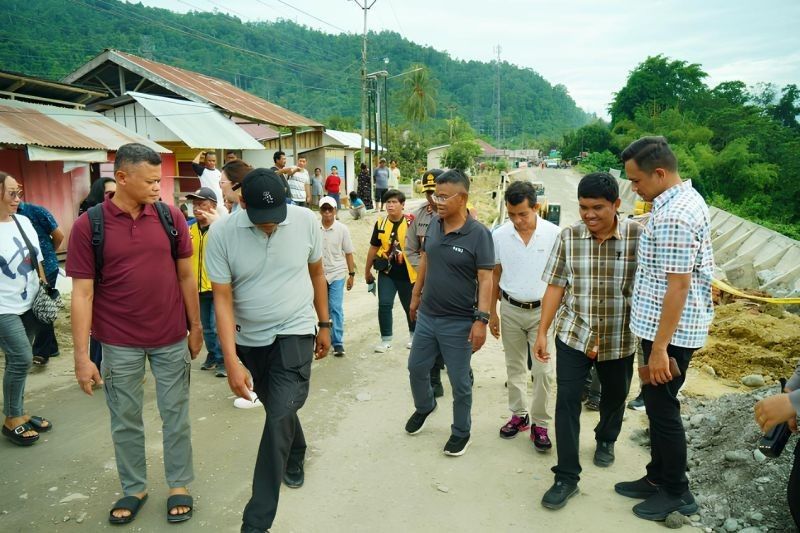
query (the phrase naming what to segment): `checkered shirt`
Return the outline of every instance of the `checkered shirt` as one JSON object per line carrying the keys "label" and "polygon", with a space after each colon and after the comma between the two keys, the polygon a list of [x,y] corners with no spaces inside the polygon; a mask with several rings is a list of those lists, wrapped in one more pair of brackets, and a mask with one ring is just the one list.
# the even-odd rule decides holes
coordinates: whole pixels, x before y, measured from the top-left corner
{"label": "checkered shirt", "polygon": [[617,219],[617,227],[614,235],[602,243],[593,238],[589,230],[582,221],[562,230],[544,272],[542,279],[549,284],[565,287],[565,295],[556,317],[555,332],[559,339],[570,347],[585,353],[598,346],[597,361],[613,360],[629,356],[635,352],[637,339],[630,330],[630,308],[635,276],[637,248],[642,229],[641,225],[631,220]]}
{"label": "checkered shirt", "polygon": [[631,330],[638,337],[653,341],[659,326],[663,302],[667,287],[667,275],[671,273],[691,273],[691,285],[678,325],[670,343],[675,346],[687,348],[700,348],[705,344],[709,326],[713,318],[712,290],[711,286],[714,264],[710,230],[710,218],[708,208],[702,197],[692,186],[689,180],[680,185],[672,187],[654,199],[651,217],[645,225],[638,251],[638,261],[632,311]]}

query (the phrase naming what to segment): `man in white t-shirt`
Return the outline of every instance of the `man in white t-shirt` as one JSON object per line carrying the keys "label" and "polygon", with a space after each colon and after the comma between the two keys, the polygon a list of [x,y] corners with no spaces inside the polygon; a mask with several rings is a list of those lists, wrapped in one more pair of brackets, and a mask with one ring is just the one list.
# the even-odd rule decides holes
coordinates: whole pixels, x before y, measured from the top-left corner
{"label": "man in white t-shirt", "polygon": [[311,195],[311,181],[306,166],[307,162],[305,156],[300,155],[297,161],[297,171],[288,177],[288,181],[292,199],[294,204],[303,207],[310,207],[309,202]]}
{"label": "man in white t-shirt", "polygon": [[[549,400],[555,376],[553,361],[545,363],[533,359],[530,371],[533,381],[533,395],[529,410],[527,406],[529,345],[535,342],[541,317],[541,304],[547,285],[541,278],[554,245],[558,239],[560,230],[557,226],[538,216],[538,201],[534,187],[527,181],[512,182],[506,191],[505,199],[509,220],[493,232],[496,260],[493,276],[493,296],[489,326],[491,334],[498,339],[502,320],[502,339],[506,357],[508,400],[512,417],[500,430],[500,437],[508,439],[531,427],[530,438],[535,449],[541,452],[549,451],[552,447],[547,431],[553,417]],[[496,303],[500,299],[500,314],[497,313]]]}
{"label": "man in white t-shirt", "polygon": [[[212,151],[200,151],[192,162],[193,169],[199,178],[201,186],[209,188],[214,192],[217,198],[223,198],[223,196],[220,184],[221,174],[220,170],[216,168],[216,154]],[[219,214],[223,216],[228,214],[227,210],[222,202],[216,207]]]}

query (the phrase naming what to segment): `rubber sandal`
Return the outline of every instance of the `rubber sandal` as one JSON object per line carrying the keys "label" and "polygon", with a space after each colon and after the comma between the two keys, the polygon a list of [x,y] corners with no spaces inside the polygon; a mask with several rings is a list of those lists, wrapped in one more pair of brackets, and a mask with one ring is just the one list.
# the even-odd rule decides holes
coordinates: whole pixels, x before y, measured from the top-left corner
{"label": "rubber sandal", "polygon": [[[38,416],[30,416],[28,422],[37,432],[41,433],[49,431],[52,429],[53,425],[50,421],[42,417]],[[42,425],[46,423],[48,425]]]}
{"label": "rubber sandal", "polygon": [[[126,524],[133,521],[148,498],[147,493],[141,498],[132,495],[123,497],[116,502],[109,513],[109,522],[112,524]],[[115,517],[112,512],[116,510],[128,510],[132,514],[122,517]]]}
{"label": "rubber sandal", "polygon": [[8,429],[4,424],[2,427],[2,434],[19,446],[29,446],[34,444],[39,439],[39,435],[27,436],[23,436],[23,433],[30,431],[36,431],[36,429],[30,424],[26,422],[12,429]]}
{"label": "rubber sandal", "polygon": [[[193,496],[186,494],[178,494],[167,497],[167,520],[171,523],[177,523],[186,521],[192,518],[193,508]],[[186,513],[174,515],[169,512],[177,507],[181,507],[181,506],[190,508]]]}

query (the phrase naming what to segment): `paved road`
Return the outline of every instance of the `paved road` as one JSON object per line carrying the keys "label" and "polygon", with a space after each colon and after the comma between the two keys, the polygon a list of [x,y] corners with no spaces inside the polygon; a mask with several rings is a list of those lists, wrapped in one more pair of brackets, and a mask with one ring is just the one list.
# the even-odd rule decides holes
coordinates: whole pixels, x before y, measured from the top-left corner
{"label": "paved road", "polygon": [[512,174],[514,179],[526,179],[530,181],[545,183],[545,196],[550,204],[554,202],[561,204],[561,227],[566,227],[580,219],[576,192],[581,176],[578,172],[571,169],[542,169],[538,168],[532,168],[522,169]]}

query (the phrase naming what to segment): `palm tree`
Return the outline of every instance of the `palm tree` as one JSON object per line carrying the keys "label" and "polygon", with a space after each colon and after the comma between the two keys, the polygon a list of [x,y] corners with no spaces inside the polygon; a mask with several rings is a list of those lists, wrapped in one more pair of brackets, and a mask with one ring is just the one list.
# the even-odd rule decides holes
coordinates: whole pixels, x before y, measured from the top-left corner
{"label": "palm tree", "polygon": [[418,124],[424,121],[436,112],[436,87],[438,84],[435,80],[431,78],[429,69],[423,65],[413,65],[414,70],[404,79],[404,94],[400,97],[402,98],[400,106],[407,119]]}

